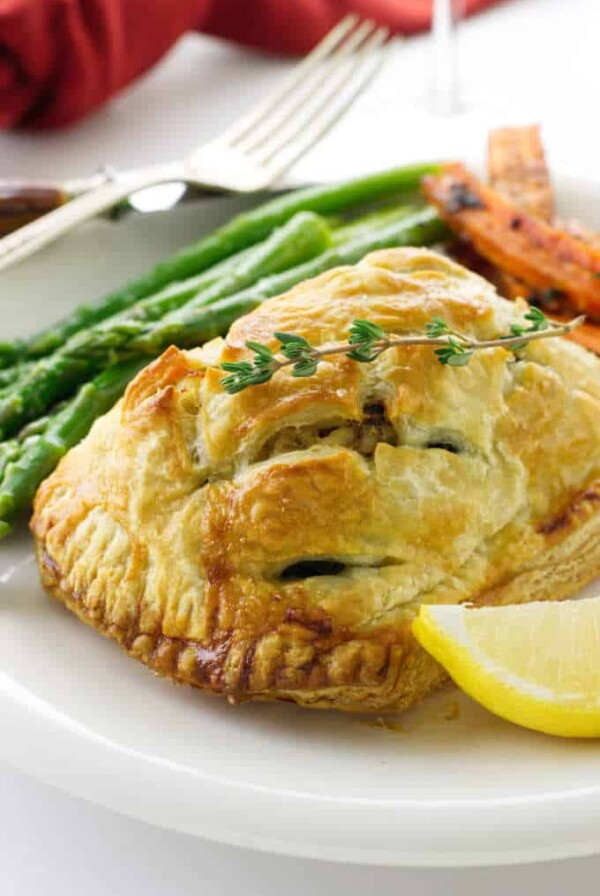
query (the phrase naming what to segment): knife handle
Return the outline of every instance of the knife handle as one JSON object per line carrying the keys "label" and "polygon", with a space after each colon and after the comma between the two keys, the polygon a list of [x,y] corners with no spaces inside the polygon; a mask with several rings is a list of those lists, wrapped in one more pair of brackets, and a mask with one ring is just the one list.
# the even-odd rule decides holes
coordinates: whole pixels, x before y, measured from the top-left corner
{"label": "knife handle", "polygon": [[5,235],[46,213],[55,209],[67,202],[70,198],[66,191],[54,185],[35,185],[23,183],[16,181],[0,181],[0,237]]}

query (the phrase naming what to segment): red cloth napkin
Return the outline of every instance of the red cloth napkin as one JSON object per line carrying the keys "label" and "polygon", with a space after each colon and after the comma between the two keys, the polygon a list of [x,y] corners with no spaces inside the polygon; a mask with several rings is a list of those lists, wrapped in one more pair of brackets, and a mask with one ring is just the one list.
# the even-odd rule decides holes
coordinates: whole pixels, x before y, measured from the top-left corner
{"label": "red cloth napkin", "polygon": [[[406,34],[429,28],[432,0],[0,0],[0,127],[53,127],[71,123],[94,109],[153,65],[184,32],[194,29],[272,51],[294,54],[307,52],[350,9],[391,26],[395,31]],[[471,14],[496,0],[464,0],[467,12]]]}

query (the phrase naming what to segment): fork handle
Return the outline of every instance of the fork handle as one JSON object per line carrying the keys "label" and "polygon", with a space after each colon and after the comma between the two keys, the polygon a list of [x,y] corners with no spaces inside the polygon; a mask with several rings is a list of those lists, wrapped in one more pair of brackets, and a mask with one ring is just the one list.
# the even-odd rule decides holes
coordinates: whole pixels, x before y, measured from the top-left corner
{"label": "fork handle", "polygon": [[67,191],[54,184],[30,183],[15,181],[0,181],[0,237],[26,224],[32,220],[64,204],[70,197]]}
{"label": "fork handle", "polygon": [[157,166],[146,169],[126,179],[109,181],[73,199],[0,239],[0,271],[26,258],[80,224],[107,210],[127,198],[138,190],[171,181],[187,181],[185,170],[183,166],[177,164]]}

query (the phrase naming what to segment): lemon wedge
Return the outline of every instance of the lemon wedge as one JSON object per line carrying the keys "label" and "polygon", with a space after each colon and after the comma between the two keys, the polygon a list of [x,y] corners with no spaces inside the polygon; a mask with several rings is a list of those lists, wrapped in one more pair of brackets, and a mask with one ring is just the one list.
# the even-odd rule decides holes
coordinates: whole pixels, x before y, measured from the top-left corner
{"label": "lemon wedge", "polygon": [[483,608],[442,605],[423,606],[413,624],[413,632],[418,641],[446,670],[460,688],[492,712],[514,723],[538,731],[566,737],[600,737],[600,597],[559,603],[535,602],[523,605]]}

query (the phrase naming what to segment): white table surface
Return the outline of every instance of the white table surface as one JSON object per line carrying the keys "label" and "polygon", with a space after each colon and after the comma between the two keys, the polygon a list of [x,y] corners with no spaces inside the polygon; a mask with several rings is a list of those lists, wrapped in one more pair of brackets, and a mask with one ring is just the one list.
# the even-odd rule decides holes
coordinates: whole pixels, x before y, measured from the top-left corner
{"label": "white table surface", "polygon": [[[74,799],[0,764],[0,896],[58,896],[77,891],[89,896],[170,896],[174,893],[228,893],[234,896],[294,896],[307,893],[351,896],[373,892],[384,896],[415,891],[421,896],[522,893],[561,896],[576,887],[579,894],[597,892],[600,858],[509,868],[462,871],[408,871],[354,867],[269,856],[204,842],[149,826]],[[163,63],[131,89],[84,123],[57,133],[0,135],[0,175],[63,177],[89,173],[106,161],[120,168],[169,159],[213,135],[267,90],[290,64],[194,35],[182,40]],[[599,166],[600,6],[597,0],[509,0],[505,4],[465,24],[461,38],[462,76],[469,90],[483,91],[508,110],[506,121],[528,118],[542,122],[554,168],[592,172]],[[418,118],[405,107],[427,84],[429,41],[424,37],[401,44],[378,82],[330,137],[299,166],[296,176],[305,180],[347,173],[426,155],[438,157],[460,151],[465,134],[449,131],[439,145],[424,145]]]}

